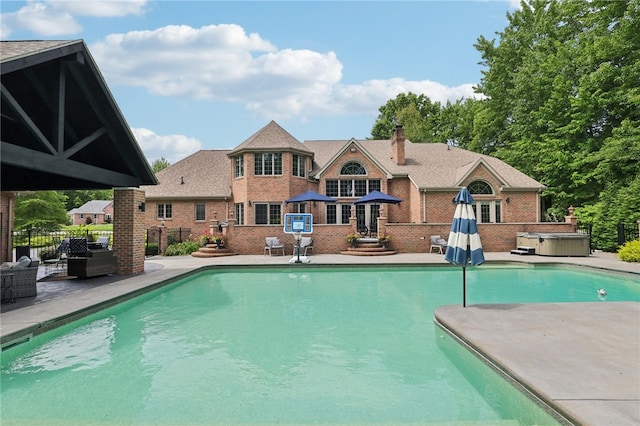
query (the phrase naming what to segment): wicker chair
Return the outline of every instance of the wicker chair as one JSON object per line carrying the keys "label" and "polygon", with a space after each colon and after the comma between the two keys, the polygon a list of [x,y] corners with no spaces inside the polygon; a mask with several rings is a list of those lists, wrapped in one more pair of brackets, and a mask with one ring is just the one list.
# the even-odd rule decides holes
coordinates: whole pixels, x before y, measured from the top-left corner
{"label": "wicker chair", "polygon": [[2,270],[1,293],[2,300],[9,300],[27,297],[33,297],[37,295],[37,285],[36,285],[39,262],[39,260],[31,261],[27,267],[18,267],[20,266]]}

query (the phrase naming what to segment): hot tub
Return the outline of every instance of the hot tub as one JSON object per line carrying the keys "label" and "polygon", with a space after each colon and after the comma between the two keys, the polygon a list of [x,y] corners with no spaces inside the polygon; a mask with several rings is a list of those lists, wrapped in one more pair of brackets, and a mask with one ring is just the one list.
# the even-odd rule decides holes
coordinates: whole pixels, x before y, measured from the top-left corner
{"label": "hot tub", "polygon": [[535,254],[543,256],[590,256],[590,236],[586,234],[574,233],[517,233],[517,247],[528,247],[535,248]]}

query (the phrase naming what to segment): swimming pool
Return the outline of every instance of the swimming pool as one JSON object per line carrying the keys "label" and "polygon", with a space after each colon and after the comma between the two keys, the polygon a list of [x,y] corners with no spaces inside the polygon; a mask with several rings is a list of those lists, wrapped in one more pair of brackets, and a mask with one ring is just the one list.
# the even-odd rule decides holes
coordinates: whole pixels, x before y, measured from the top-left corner
{"label": "swimming pool", "polygon": [[[445,334],[433,322],[433,310],[440,305],[461,303],[462,292],[460,267],[347,267],[329,268],[304,266],[276,269],[228,269],[199,273],[166,287],[55,330],[2,353],[2,424],[17,422],[134,424],[291,423],[449,423],[513,421],[518,424],[553,424],[553,418]],[[607,288],[606,300],[640,300],[639,282],[626,276],[547,267],[481,267],[467,272],[467,303],[570,301],[598,301],[597,288]]]}

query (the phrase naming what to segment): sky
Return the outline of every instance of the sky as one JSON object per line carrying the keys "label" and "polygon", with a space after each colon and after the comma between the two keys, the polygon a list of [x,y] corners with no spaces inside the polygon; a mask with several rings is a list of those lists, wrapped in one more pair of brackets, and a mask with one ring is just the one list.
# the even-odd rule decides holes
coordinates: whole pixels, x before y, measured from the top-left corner
{"label": "sky", "polygon": [[474,46],[480,36],[492,40],[507,27],[507,13],[515,11],[516,0],[370,1],[251,1],[43,0],[17,1],[1,0],[0,35],[1,40],[70,40],[83,39],[149,163],[163,157],[172,164],[201,149],[230,149],[239,145],[273,119],[299,141],[363,139],[369,138],[380,108],[400,93],[424,94],[436,103],[477,96],[472,88],[482,80],[481,56]]}

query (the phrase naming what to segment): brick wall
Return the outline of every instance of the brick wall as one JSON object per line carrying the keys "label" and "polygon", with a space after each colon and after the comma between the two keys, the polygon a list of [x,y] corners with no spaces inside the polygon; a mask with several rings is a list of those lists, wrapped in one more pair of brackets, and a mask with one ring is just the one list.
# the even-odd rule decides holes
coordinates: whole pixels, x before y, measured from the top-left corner
{"label": "brick wall", "polygon": [[[428,253],[430,248],[430,235],[441,235],[444,239],[448,239],[451,223],[419,223],[411,224],[387,223],[379,228],[379,233],[388,233],[392,239],[390,247],[395,250],[406,253]],[[484,250],[488,252],[507,252],[516,248],[516,237],[518,232],[574,232],[574,226],[568,223],[526,223],[504,224],[479,224],[478,228]],[[284,233],[282,225],[266,225],[234,226],[233,220],[226,231],[228,240],[227,247],[239,254],[263,254],[265,237],[278,236],[287,247],[286,252],[289,256],[295,242],[293,235],[288,235]],[[355,231],[348,225],[334,225],[314,224],[314,253],[338,253],[347,248],[346,235]]]}
{"label": "brick wall", "polygon": [[0,197],[0,262],[4,262],[13,261],[13,239],[10,231],[13,229],[13,222],[14,214],[13,210],[14,202],[14,193],[3,192]]}
{"label": "brick wall", "polygon": [[146,232],[145,213],[139,207],[145,200],[145,195],[144,191],[134,188],[116,188],[114,191],[114,220],[113,247],[117,260],[117,273],[123,275],[132,275],[142,273],[144,269]]}

